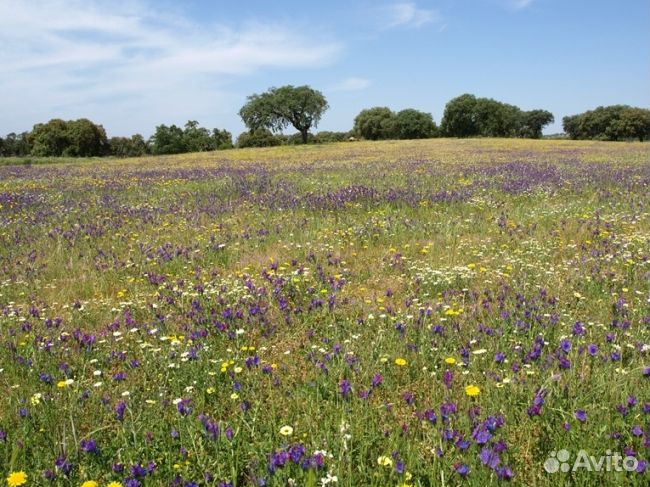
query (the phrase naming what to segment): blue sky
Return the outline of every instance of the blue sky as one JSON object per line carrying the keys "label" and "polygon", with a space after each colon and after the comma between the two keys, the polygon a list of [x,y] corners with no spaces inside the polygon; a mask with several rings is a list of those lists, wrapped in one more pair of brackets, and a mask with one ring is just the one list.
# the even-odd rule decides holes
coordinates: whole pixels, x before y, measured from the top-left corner
{"label": "blue sky", "polygon": [[553,112],[557,121],[546,132],[561,132],[561,117],[603,105],[620,103],[648,107],[650,60],[648,3],[644,0],[605,1],[595,0],[507,0],[331,1],[326,2],[280,1],[137,0],[133,1],[75,0],[0,0],[0,135],[28,130],[35,124],[55,117],[67,119],[86,117],[104,125],[109,135],[151,134],[159,123],[183,125],[190,118],[204,126],[226,128],[236,135],[245,129],[237,114],[247,95],[275,86],[308,84],[324,93],[331,104],[318,129],[325,130],[348,130],[360,109],[381,105],[397,110],[412,107],[431,113],[439,124],[447,100],[466,92],[515,104],[524,109],[543,108]]}

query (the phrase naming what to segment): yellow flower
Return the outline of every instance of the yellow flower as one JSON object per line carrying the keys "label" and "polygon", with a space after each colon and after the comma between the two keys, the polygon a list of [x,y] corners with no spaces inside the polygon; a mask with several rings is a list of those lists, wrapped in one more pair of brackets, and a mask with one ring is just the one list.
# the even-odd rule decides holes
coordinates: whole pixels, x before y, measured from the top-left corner
{"label": "yellow flower", "polygon": [[380,466],[390,467],[394,464],[391,458],[387,456],[379,456],[377,459],[377,464]]}
{"label": "yellow flower", "polygon": [[290,425],[286,425],[280,428],[280,434],[284,436],[289,436],[293,434],[293,427],[289,426]]}
{"label": "yellow flower", "polygon": [[10,473],[6,480],[9,487],[17,487],[26,484],[28,479],[27,474],[23,471],[14,472]]}
{"label": "yellow flower", "polygon": [[444,314],[447,316],[457,316],[463,313],[465,311],[462,309],[455,310],[450,308],[451,309],[447,309]]}
{"label": "yellow flower", "polygon": [[480,388],[474,385],[469,385],[465,387],[465,391],[467,395],[471,397],[478,396],[480,393]]}
{"label": "yellow flower", "polygon": [[108,483],[106,487],[123,487],[123,484],[119,482],[115,481]]}
{"label": "yellow flower", "polygon": [[89,481],[85,481],[82,485],[81,483],[81,487],[98,487],[99,484],[96,481],[92,480],[87,480]]}
{"label": "yellow flower", "polygon": [[449,365],[454,365],[456,363],[456,359],[452,357],[449,357],[445,358],[445,363]]}
{"label": "yellow flower", "polygon": [[399,366],[404,366],[408,363],[407,362],[404,358],[396,358],[395,360],[395,364]]}
{"label": "yellow flower", "polygon": [[60,388],[64,388],[73,384],[75,380],[71,379],[66,379],[68,380],[64,380],[57,382],[57,387]]}

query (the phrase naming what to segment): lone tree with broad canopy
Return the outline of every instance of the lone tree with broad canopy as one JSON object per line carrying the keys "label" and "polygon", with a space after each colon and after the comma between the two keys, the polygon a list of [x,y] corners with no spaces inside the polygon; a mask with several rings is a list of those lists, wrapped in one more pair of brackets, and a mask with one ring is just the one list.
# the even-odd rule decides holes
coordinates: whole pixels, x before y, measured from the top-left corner
{"label": "lone tree with broad canopy", "polygon": [[330,107],[322,93],[307,86],[297,86],[288,85],[277,88],[272,88],[261,94],[253,94],[247,98],[247,103],[240,109],[239,113],[244,123],[252,133],[260,129],[268,129],[274,131],[280,131],[291,125],[300,132],[303,145],[307,143],[310,127],[317,127],[323,113]]}

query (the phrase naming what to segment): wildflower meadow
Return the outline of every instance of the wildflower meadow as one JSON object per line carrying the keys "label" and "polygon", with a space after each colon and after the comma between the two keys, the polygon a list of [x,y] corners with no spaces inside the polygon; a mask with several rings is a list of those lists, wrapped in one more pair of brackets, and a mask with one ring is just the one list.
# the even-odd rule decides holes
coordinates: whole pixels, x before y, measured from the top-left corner
{"label": "wildflower meadow", "polygon": [[[83,159],[53,164],[0,166],[0,473],[7,486],[141,487],[254,486],[355,487],[648,485],[650,436],[649,174],[647,144],[551,140],[434,139],[418,141],[356,142],[145,157],[125,160]],[[573,464],[580,450],[588,454],[582,465]]]}

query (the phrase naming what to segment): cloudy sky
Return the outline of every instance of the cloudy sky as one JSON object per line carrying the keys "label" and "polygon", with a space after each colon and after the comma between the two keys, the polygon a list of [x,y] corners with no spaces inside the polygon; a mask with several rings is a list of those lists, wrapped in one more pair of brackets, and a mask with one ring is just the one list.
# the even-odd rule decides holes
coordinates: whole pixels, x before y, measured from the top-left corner
{"label": "cloudy sky", "polygon": [[621,103],[647,107],[650,54],[648,5],[646,0],[487,0],[347,1],[309,2],[299,1],[133,0],[0,0],[0,135],[28,130],[36,123],[55,118],[71,119],[85,117],[105,126],[109,135],[151,134],[159,123],[183,125],[190,118],[207,127],[225,128],[237,135],[245,128],[236,114],[248,95],[274,86],[308,84],[324,93],[331,106],[318,128],[328,130],[347,130],[361,108],[382,105],[396,110],[411,107],[432,113],[438,124],[447,100],[466,92],[515,104],[525,109],[544,108],[554,112],[557,121],[547,132],[561,131],[561,117],[600,105]]}

